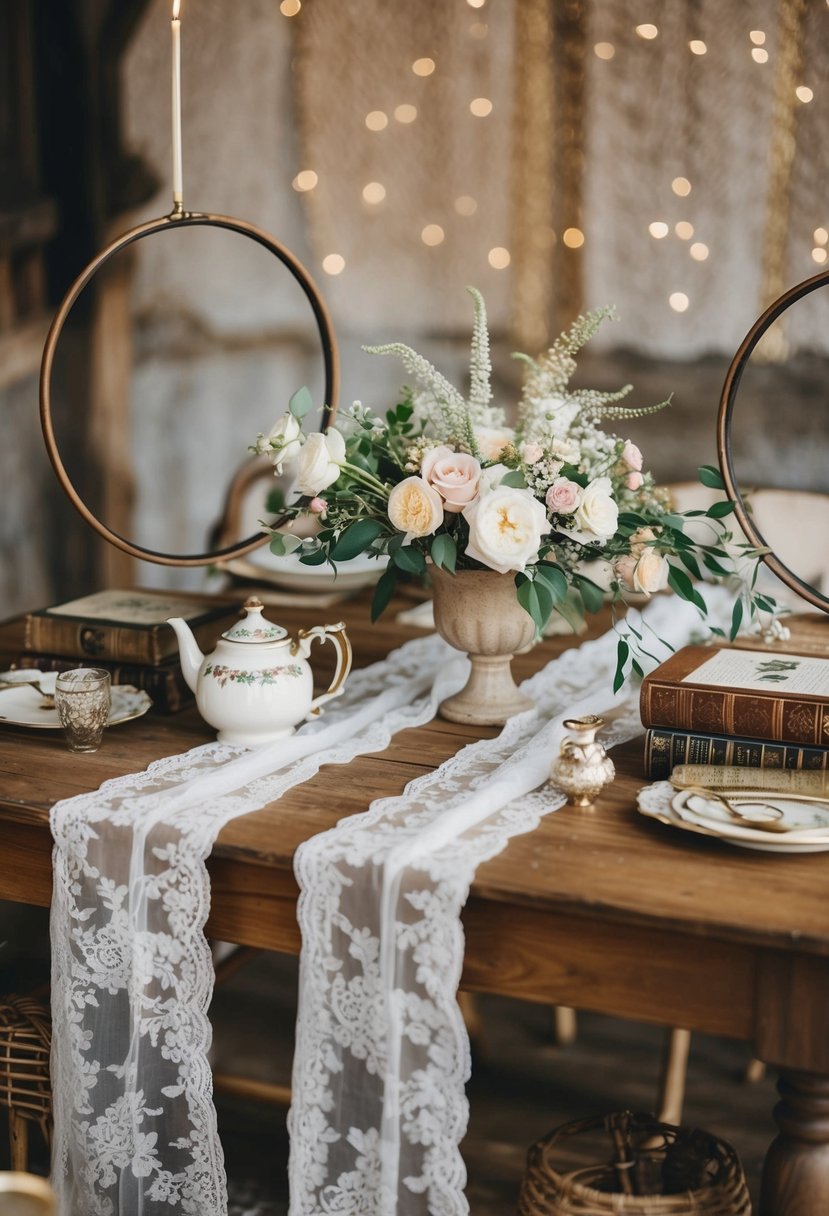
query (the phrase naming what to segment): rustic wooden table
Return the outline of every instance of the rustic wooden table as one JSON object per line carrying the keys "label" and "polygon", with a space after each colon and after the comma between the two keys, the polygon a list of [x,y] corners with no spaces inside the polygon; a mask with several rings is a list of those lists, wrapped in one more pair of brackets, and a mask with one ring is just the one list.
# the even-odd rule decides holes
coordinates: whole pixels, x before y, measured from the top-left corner
{"label": "rustic wooden table", "polygon": [[[751,1042],[755,1055],[780,1069],[779,1135],[768,1152],[759,1216],[812,1216],[829,1211],[829,854],[789,856],[751,853],[646,820],[635,810],[635,792],[643,782],[639,741],[616,751],[617,779],[592,811],[562,808],[479,869],[463,919],[467,939],[463,986],[729,1036]],[[379,797],[398,793],[409,780],[435,767],[482,731],[438,721],[398,735],[384,753],[356,759],[346,770],[332,766],[263,810],[234,821],[221,833],[210,862],[213,903],[207,931],[217,939],[286,952],[299,951],[292,858],[298,843]],[[210,731],[191,709],[173,717],[150,715],[110,730],[99,753],[70,755],[57,733],[4,728],[0,734],[0,899],[48,905],[51,887],[49,809],[54,802],[208,740]],[[358,663],[369,663],[417,632],[387,619],[372,627],[363,599],[331,610],[274,610],[273,615],[290,628],[339,618],[347,620]],[[529,674],[569,642],[553,640],[515,661],[518,675]],[[13,624],[0,629],[0,648],[9,656],[20,634]]]}

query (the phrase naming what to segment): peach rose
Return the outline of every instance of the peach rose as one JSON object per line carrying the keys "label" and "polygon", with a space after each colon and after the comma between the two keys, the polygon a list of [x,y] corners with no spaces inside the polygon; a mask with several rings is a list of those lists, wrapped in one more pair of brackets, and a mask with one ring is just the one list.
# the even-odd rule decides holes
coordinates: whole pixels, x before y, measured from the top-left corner
{"label": "peach rose", "polygon": [[421,464],[421,475],[430,485],[432,481],[431,475],[435,464],[442,459],[454,455],[454,449],[445,444],[443,444],[428,450],[423,457]]}
{"label": "peach rose", "polygon": [[388,512],[389,518],[394,527],[405,534],[405,544],[415,538],[433,534],[443,521],[443,504],[439,493],[422,478],[415,476],[411,476],[398,483],[391,492],[388,503]]}
{"label": "peach rose", "polygon": [[633,580],[635,589],[648,595],[655,593],[664,589],[668,585],[669,563],[665,557],[652,548],[647,548],[639,558],[634,571]]}
{"label": "peach rose", "polygon": [[[427,479],[445,501],[446,510],[457,514],[476,497],[481,476],[481,466],[477,459],[466,453],[451,453],[447,455],[441,455],[437,459],[429,461]],[[428,464],[424,458],[423,469]]]}
{"label": "peach rose", "polygon": [[628,490],[633,491],[639,490],[643,484],[644,480],[642,473],[634,470],[627,474],[624,480],[624,484]]}
{"label": "peach rose", "polygon": [[533,465],[539,462],[543,455],[543,449],[540,444],[533,442],[526,442],[521,445],[520,453],[521,458],[527,465]]}
{"label": "peach rose", "polygon": [[632,554],[626,554],[615,559],[613,563],[613,569],[616,577],[620,584],[627,590],[632,591],[636,589],[634,581],[635,570],[638,558]]}
{"label": "peach rose", "polygon": [[643,457],[641,451],[635,444],[628,440],[625,443],[621,456],[621,460],[626,464],[628,468],[637,472],[642,470],[643,464]]}
{"label": "peach rose", "polygon": [[481,456],[483,460],[493,462],[498,461],[505,447],[514,441],[515,435],[513,430],[509,428],[475,427],[475,437]]}

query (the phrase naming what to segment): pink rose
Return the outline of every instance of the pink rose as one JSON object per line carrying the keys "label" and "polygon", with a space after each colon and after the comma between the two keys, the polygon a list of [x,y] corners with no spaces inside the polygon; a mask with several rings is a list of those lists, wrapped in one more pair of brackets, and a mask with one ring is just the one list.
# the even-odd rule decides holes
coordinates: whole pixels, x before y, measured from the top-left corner
{"label": "pink rose", "polygon": [[308,505],[308,511],[312,514],[321,516],[325,514],[327,510],[327,501],[319,497],[314,497]]}
{"label": "pink rose", "polygon": [[476,497],[481,476],[481,464],[471,454],[450,452],[431,462],[427,479],[443,498],[448,512],[458,513]]}
{"label": "pink rose", "polygon": [[[629,469],[636,471],[641,471],[643,464],[643,457],[639,448],[629,440],[625,442],[621,456],[621,460],[626,464]],[[637,487],[628,487],[631,488],[639,488]]]}
{"label": "pink rose", "polygon": [[642,473],[638,471],[632,471],[626,476],[624,484],[628,490],[633,491],[640,489],[643,484],[644,479]]}
{"label": "pink rose", "polygon": [[444,457],[452,456],[454,453],[452,448],[444,444],[433,448],[427,451],[423,458],[421,466],[421,476],[427,483],[431,484],[432,478],[432,471],[436,463]]}
{"label": "pink rose", "polygon": [[556,479],[547,491],[546,504],[550,512],[560,514],[571,514],[577,509],[581,502],[582,490],[578,484],[564,477]]}
{"label": "pink rose", "polygon": [[543,455],[543,448],[537,443],[527,442],[522,444],[520,452],[522,460],[529,465],[533,465],[539,462]]}

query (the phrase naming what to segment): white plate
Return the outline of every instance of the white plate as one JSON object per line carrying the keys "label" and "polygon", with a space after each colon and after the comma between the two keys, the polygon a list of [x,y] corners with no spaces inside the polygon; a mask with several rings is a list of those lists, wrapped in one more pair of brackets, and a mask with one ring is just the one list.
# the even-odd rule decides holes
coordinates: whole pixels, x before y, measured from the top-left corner
{"label": "white plate", "polygon": [[349,561],[338,563],[336,575],[328,563],[317,566],[302,565],[297,553],[279,557],[271,553],[265,546],[248,557],[232,559],[223,564],[222,568],[238,576],[271,584],[290,590],[303,591],[333,590],[350,591],[369,586],[378,581],[388,564],[388,557],[377,558],[362,554]]}
{"label": "white plate", "polygon": [[[0,688],[0,723],[39,729],[61,729],[56,709],[44,703],[42,697],[35,687],[23,685],[19,688]],[[112,704],[108,725],[112,726],[142,716],[152,707],[152,700],[146,692],[131,685],[112,685]],[[45,691],[53,690],[56,677],[56,673],[42,673],[35,669],[26,669],[0,673],[0,680],[18,682],[28,679],[38,681]]]}
{"label": "white plate", "polygon": [[[666,780],[641,789],[637,796],[638,810],[645,815],[685,831],[716,838],[737,847],[777,853],[809,853],[829,850],[829,804],[806,804],[789,801],[778,795],[771,795],[766,801],[782,809],[785,822],[803,826],[803,830],[779,835],[752,829],[730,821],[724,809],[715,802],[705,802],[704,806],[689,804],[684,791],[679,794]],[[745,795],[728,796],[733,803],[746,799]]]}

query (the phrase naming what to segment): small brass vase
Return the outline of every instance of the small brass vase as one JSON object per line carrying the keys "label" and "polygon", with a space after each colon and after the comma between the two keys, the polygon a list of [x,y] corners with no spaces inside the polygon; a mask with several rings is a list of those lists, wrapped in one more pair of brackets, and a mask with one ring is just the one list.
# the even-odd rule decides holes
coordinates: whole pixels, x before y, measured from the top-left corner
{"label": "small brass vase", "polygon": [[551,781],[568,796],[568,802],[573,806],[588,807],[593,804],[604,786],[615,778],[615,769],[602,744],[596,741],[595,736],[605,722],[600,716],[589,715],[582,718],[565,720],[563,725],[570,733],[562,741],[559,754],[552,763],[550,773]]}

